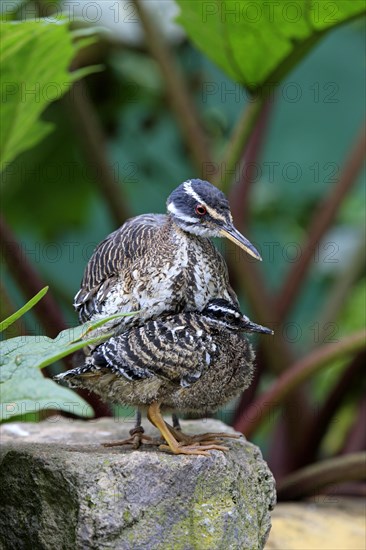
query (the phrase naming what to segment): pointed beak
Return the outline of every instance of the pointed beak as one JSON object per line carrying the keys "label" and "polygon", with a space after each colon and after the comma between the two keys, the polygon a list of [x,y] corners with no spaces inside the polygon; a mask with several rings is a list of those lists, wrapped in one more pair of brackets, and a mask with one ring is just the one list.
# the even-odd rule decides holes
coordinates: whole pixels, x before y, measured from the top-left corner
{"label": "pointed beak", "polygon": [[268,334],[273,335],[274,331],[268,328],[258,324],[252,322],[248,317],[244,316],[243,315],[242,322],[242,329],[246,332],[254,332]]}
{"label": "pointed beak", "polygon": [[232,225],[227,224],[219,232],[220,236],[225,237],[232,241],[238,246],[244,250],[250,255],[260,261],[263,261],[260,255],[254,246]]}

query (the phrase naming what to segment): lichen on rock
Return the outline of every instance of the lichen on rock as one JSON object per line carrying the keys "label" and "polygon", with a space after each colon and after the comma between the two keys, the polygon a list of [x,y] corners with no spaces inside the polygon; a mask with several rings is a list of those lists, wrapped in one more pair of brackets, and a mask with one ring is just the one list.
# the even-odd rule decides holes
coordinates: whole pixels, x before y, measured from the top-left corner
{"label": "lichen on rock", "polygon": [[[17,424],[18,430],[6,423],[2,428],[2,442],[0,480],[5,496],[1,510],[0,540],[4,548],[67,549],[113,549],[117,550],[170,549],[178,550],[263,549],[270,528],[270,512],[275,502],[274,480],[258,448],[244,439],[224,441],[230,448],[229,452],[212,451],[209,456],[174,456],[149,445],[136,452],[124,447],[103,448],[101,442],[126,437],[130,426],[108,419],[86,422],[58,419],[57,423],[46,421],[40,424]],[[210,431],[232,431],[229,427],[218,421],[183,421],[184,431],[191,434]]]}

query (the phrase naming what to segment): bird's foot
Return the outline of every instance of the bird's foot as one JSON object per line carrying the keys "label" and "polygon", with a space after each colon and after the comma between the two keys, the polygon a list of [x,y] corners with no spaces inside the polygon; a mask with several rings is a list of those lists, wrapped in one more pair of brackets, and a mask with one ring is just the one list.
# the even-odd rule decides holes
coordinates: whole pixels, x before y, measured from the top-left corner
{"label": "bird's foot", "polygon": [[179,441],[178,438],[185,437],[180,430],[177,430],[165,422],[161,414],[159,402],[153,402],[149,407],[147,413],[148,418],[153,425],[158,429],[165,440],[166,444],[160,445],[159,449],[170,452],[177,455],[181,454],[186,455],[198,455],[209,456],[209,451],[213,450],[228,451],[229,449],[215,441],[210,440],[203,444],[203,442],[194,442],[191,444],[187,444],[183,441]]}
{"label": "bird's foot", "polygon": [[221,443],[222,439],[225,438],[239,439],[241,436],[237,434],[230,434],[222,432],[214,433],[209,433],[211,432],[191,436],[167,424],[168,429],[177,441],[186,446],[194,446],[198,445],[205,446],[213,445]]}
{"label": "bird's foot", "polygon": [[195,455],[210,456],[210,453],[207,451],[216,450],[222,451],[224,452],[229,450],[229,448],[212,442],[213,443],[205,445],[200,443],[193,445],[182,445],[181,443],[177,443],[177,445],[172,444],[168,445],[160,445],[159,449],[178,455],[178,454],[191,455]]}
{"label": "bird's foot", "polygon": [[157,446],[161,444],[161,439],[158,440],[144,434],[144,430],[141,426],[133,428],[129,431],[131,437],[123,440],[119,440],[105,443],[102,444],[102,446],[107,447],[111,447],[127,445],[131,445],[134,450],[138,449],[142,444],[155,445]]}

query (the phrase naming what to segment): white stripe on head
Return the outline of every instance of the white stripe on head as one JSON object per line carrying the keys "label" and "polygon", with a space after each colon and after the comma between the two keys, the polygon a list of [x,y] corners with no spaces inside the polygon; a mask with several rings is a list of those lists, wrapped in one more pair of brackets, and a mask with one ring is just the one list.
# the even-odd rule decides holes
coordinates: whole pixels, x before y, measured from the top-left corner
{"label": "white stripe on head", "polygon": [[167,210],[178,218],[187,222],[193,223],[197,223],[197,219],[193,217],[188,216],[185,214],[175,206],[173,202],[170,202],[168,206]]}
{"label": "white stripe on head", "polygon": [[183,187],[187,194],[194,198],[196,201],[204,205],[205,206],[207,206],[203,200],[201,198],[193,189],[191,180],[187,180],[183,185]]}
{"label": "white stripe on head", "polygon": [[229,314],[234,315],[237,319],[240,318],[244,317],[245,318],[240,312],[236,310],[234,306],[226,306],[214,304],[209,304],[207,308],[211,311],[216,311],[220,312],[225,315],[225,314]]}
{"label": "white stripe on head", "polygon": [[190,179],[183,184],[183,187],[187,194],[189,195],[196,200],[196,201],[204,206],[209,214],[212,218],[217,219],[221,221],[226,222],[226,218],[211,207],[196,193],[192,187],[192,183]]}
{"label": "white stripe on head", "polygon": [[230,307],[226,307],[221,305],[214,304],[210,304],[209,307],[210,310],[215,311],[219,311],[225,313],[236,313],[236,310]]}

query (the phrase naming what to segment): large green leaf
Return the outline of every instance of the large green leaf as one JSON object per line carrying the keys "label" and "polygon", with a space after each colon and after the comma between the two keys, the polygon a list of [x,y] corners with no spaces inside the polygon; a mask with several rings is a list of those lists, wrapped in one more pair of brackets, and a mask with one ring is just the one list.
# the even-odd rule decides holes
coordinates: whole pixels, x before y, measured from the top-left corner
{"label": "large green leaf", "polygon": [[38,119],[48,104],[62,97],[70,87],[73,80],[83,75],[85,70],[72,73],[68,70],[72,60],[79,48],[89,43],[90,39],[73,42],[73,37],[68,28],[68,20],[6,21],[1,22],[0,31],[1,51],[0,58],[2,77],[2,95],[0,153],[0,172],[19,154],[32,147],[49,133],[54,126]]}
{"label": "large green leaf", "polygon": [[185,29],[192,42],[229,75],[232,79],[241,83],[253,92],[266,85],[276,85],[322,36],[331,29],[365,12],[365,0],[340,0],[333,2],[314,0],[280,0],[273,2],[266,0],[218,0],[210,2],[206,0],[176,0],[182,12],[177,20]]}
{"label": "large green leaf", "polygon": [[64,357],[82,348],[87,345],[101,342],[109,338],[114,332],[100,331],[96,330],[108,322],[112,320],[127,316],[134,315],[136,312],[118,314],[104,318],[96,322],[88,322],[82,325],[65,330],[59,333],[57,337],[53,339],[43,335],[31,336],[21,336],[13,338],[0,342],[0,367],[2,367],[0,374],[0,384],[3,383],[11,377],[14,371],[19,367],[43,368]]}
{"label": "large green leaf", "polygon": [[60,410],[75,414],[79,416],[85,416],[89,417],[93,416],[93,409],[76,393],[68,389],[58,385],[53,381],[44,377],[40,371],[35,369],[28,365],[22,366],[13,372],[9,380],[0,385],[1,393],[0,422],[15,416],[23,418],[30,413],[36,413],[51,409]]}
{"label": "large green leaf", "polygon": [[[54,340],[45,336],[22,336],[6,340],[0,343],[0,383],[1,401],[0,420],[5,420],[13,416],[17,416],[46,409],[59,409],[85,416],[92,416],[92,409],[78,395],[67,389],[60,387],[51,380],[44,378],[38,369],[45,367],[58,360],[80,349],[88,344],[101,342],[113,334],[105,332],[98,334],[97,329],[110,320],[126,316],[126,314],[120,314],[106,318],[94,323],[89,323],[62,331]],[[74,410],[69,409],[74,406]]]}

